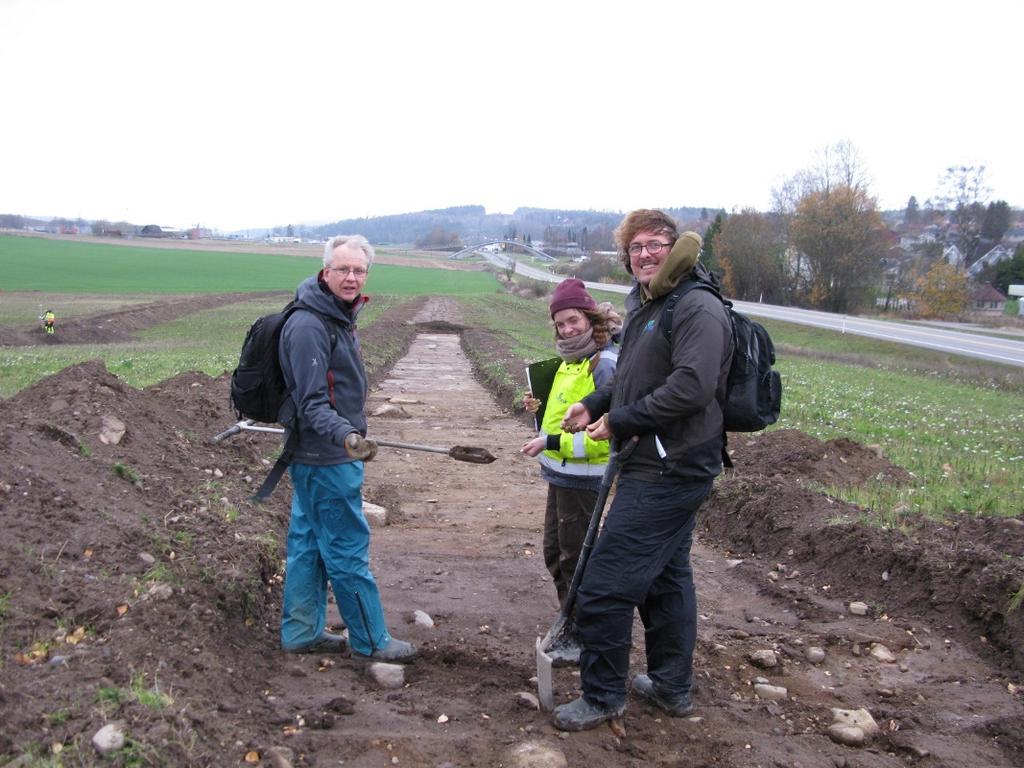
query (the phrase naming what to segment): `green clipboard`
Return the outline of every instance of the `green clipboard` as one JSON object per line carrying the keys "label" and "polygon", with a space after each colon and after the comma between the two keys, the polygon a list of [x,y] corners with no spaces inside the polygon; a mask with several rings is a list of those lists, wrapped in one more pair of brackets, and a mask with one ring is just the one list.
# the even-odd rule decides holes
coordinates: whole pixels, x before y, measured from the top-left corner
{"label": "green clipboard", "polygon": [[551,391],[556,373],[563,361],[560,357],[557,357],[536,362],[526,367],[526,374],[528,387],[534,398],[540,400],[540,405],[535,415],[535,425],[538,430],[543,421],[546,404]]}

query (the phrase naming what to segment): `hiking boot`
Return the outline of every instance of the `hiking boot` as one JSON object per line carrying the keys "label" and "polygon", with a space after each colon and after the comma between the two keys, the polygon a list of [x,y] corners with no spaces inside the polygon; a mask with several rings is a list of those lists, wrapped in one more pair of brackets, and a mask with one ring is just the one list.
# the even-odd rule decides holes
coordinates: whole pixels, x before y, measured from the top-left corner
{"label": "hiking boot", "polygon": [[551,643],[545,652],[550,657],[553,667],[579,666],[581,647],[578,638],[575,634],[565,636],[560,637]]}
{"label": "hiking boot", "polygon": [[556,728],[566,731],[579,731],[591,729],[603,723],[621,716],[627,707],[625,702],[615,707],[606,707],[591,703],[582,696],[574,701],[559,706],[554,709],[552,721]]}
{"label": "hiking boot", "polygon": [[648,675],[640,674],[635,676],[632,682],[632,690],[642,698],[674,717],[682,717],[691,714],[694,708],[691,696],[686,694],[671,696],[663,695],[658,692],[652,679]]}
{"label": "hiking boot", "polygon": [[291,648],[284,648],[285,652],[299,654],[340,653],[346,654],[350,651],[345,638],[340,635],[334,634],[325,630],[321,634],[315,641],[307,645]]}
{"label": "hiking boot", "polygon": [[353,652],[356,657],[363,658],[386,662],[404,662],[412,660],[415,656],[417,651],[410,643],[392,638],[388,642],[384,647],[375,649],[369,656],[358,652]]}

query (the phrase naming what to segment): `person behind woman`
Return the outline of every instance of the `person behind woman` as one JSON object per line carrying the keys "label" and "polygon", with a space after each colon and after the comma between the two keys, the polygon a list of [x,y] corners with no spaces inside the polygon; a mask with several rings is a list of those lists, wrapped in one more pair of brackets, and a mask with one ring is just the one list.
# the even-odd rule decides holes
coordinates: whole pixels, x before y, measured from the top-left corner
{"label": "person behind woman", "polygon": [[[560,604],[564,604],[599,491],[601,479],[608,461],[609,447],[607,440],[593,440],[583,432],[571,434],[562,431],[560,425],[569,406],[612,379],[617,359],[617,349],[612,340],[621,328],[621,320],[608,303],[598,305],[579,279],[571,278],[558,283],[550,303],[550,312],[554,324],[556,349],[562,360],[553,381],[537,436],[522,445],[521,454],[539,458],[542,477],[548,484],[543,543],[545,564],[553,579]],[[572,627],[568,644],[548,649],[553,660],[562,664],[577,663],[579,647]],[[528,391],[523,402],[527,411],[536,412],[541,402]]]}

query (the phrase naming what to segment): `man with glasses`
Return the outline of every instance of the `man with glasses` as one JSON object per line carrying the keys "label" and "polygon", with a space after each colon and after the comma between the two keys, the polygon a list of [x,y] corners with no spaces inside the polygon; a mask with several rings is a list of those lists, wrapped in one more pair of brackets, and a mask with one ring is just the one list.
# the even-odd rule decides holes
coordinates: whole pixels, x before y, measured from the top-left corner
{"label": "man with glasses", "polygon": [[[556,708],[552,719],[558,729],[580,731],[620,716],[625,710],[634,609],[638,610],[644,626],[647,674],[638,674],[631,683],[635,695],[674,717],[692,712],[692,685],[697,613],[690,552],[696,513],[722,468],[724,395],[732,353],[731,322],[721,301],[708,290],[681,290],[690,281],[714,281],[698,259],[702,241],[695,232],[679,234],[675,220],[659,210],[637,210],[628,214],[614,233],[624,266],[637,281],[626,301],[627,314],[614,380],[568,408],[562,427],[571,433],[585,429],[592,440],[610,439],[614,447],[636,438],[637,445],[620,470],[615,497],[585,569],[576,602],[576,620],[582,648],[580,659],[582,697]],[[671,295],[679,295],[672,312],[664,311]]]}
{"label": "man with glasses", "polygon": [[411,644],[392,638],[386,626],[379,591],[369,567],[369,527],[361,509],[364,463],[374,458],[378,446],[366,437],[365,403],[368,384],[355,331],[357,316],[367,300],[362,292],[375,252],[364,236],[336,236],[325,245],[322,270],[299,285],[295,298],[299,309],[290,315],[280,334],[279,359],[290,396],[282,410],[281,423],[286,424],[285,442],[293,457],[289,466],[293,487],[280,641],[286,651],[298,653],[348,652],[344,638],[326,630],[326,591],[328,579],[349,634],[348,642],[355,655],[386,661],[407,661],[416,654]]}

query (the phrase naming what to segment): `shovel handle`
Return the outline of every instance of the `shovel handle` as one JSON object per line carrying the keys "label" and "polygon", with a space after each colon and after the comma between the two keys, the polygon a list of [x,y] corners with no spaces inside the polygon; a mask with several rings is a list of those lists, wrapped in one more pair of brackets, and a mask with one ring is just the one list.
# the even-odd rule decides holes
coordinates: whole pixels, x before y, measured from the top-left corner
{"label": "shovel handle", "polygon": [[[378,446],[409,450],[432,452],[446,455],[455,460],[471,463],[487,464],[495,461],[495,457],[485,449],[481,448],[462,446],[446,448],[386,440],[380,440],[374,439]],[[230,427],[223,432],[213,437],[213,442],[219,442],[242,431],[248,431],[281,434],[285,432],[282,427],[258,426],[248,419],[243,419]]]}
{"label": "shovel handle", "polygon": [[235,424],[224,431],[216,435],[212,438],[213,442],[219,442],[242,431],[242,427],[238,424]]}
{"label": "shovel handle", "polygon": [[415,444],[385,440],[376,439],[371,437],[378,446],[420,451],[432,452],[445,454],[449,454],[449,449],[445,448]]}
{"label": "shovel handle", "polygon": [[554,638],[564,630],[575,603],[577,591],[593,546],[611,487],[621,466],[632,453],[639,441],[639,437],[633,437],[625,442],[617,451],[612,451],[602,479],[598,496],[589,523],[569,588],[557,618],[541,642],[541,648],[546,649]]}

